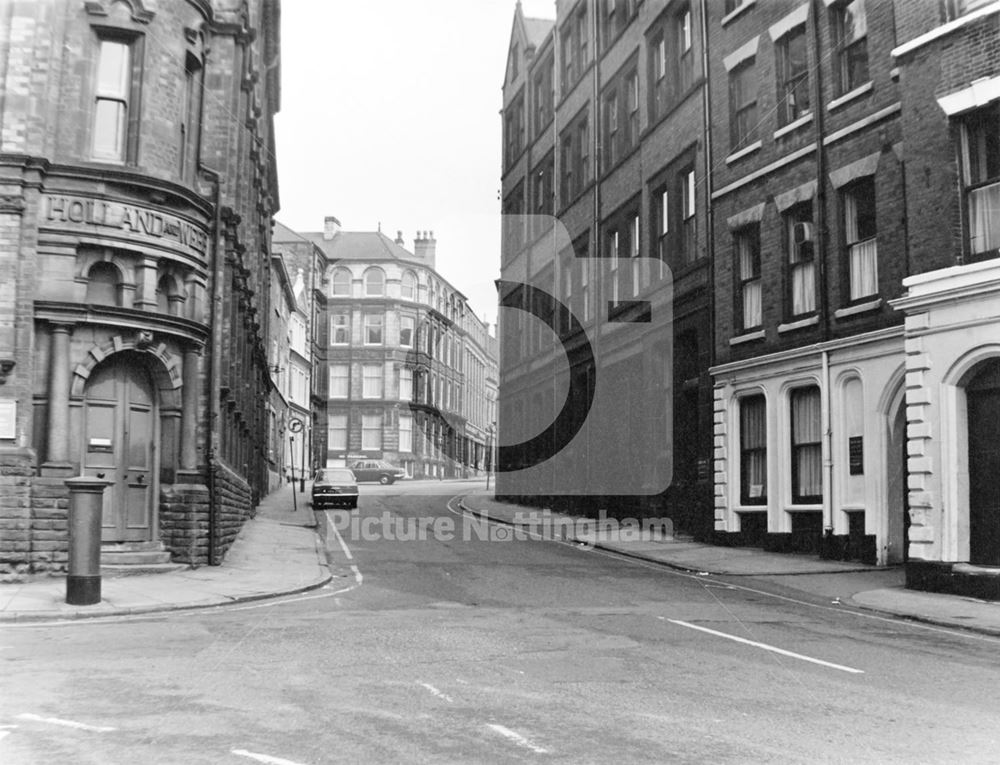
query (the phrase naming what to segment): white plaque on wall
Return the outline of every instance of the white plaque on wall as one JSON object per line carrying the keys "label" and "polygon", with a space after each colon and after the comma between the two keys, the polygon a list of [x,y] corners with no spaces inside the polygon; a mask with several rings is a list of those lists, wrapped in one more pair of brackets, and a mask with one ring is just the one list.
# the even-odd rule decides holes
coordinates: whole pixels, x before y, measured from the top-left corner
{"label": "white plaque on wall", "polygon": [[16,400],[8,399],[0,399],[0,439],[16,439]]}

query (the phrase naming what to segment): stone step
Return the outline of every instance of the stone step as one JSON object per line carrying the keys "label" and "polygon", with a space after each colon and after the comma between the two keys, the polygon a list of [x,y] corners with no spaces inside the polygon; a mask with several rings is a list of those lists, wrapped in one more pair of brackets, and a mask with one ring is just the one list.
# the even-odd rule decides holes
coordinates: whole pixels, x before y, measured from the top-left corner
{"label": "stone step", "polygon": [[156,565],[170,563],[170,553],[164,550],[154,551],[101,551],[101,565]]}
{"label": "stone step", "polygon": [[170,573],[188,568],[185,564],[172,563],[150,564],[109,565],[102,562],[100,570],[102,577],[115,578],[120,577],[142,575]]}

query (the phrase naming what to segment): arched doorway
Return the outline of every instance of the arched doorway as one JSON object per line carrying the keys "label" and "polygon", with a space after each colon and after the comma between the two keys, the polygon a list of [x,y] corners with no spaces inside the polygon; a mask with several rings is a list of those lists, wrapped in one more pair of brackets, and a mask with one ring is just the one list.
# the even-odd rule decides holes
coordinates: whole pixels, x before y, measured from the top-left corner
{"label": "arched doorway", "polygon": [[889,422],[889,428],[886,457],[887,507],[888,532],[885,564],[905,563],[908,556],[908,533],[910,524],[909,515],[906,469],[907,448],[906,407],[902,395]]}
{"label": "arched doorway", "polygon": [[974,564],[1000,566],[1000,359],[993,359],[982,364],[976,371],[966,387],[968,438],[969,499],[969,561]]}
{"label": "arched doorway", "polygon": [[152,541],[155,535],[154,485],[158,474],[156,449],[158,413],[155,389],[146,363],[141,354],[126,351],[112,356],[94,369],[87,382],[84,393],[83,451],[81,463],[85,475],[103,477],[112,482],[104,492],[104,509],[102,527],[102,542]]}

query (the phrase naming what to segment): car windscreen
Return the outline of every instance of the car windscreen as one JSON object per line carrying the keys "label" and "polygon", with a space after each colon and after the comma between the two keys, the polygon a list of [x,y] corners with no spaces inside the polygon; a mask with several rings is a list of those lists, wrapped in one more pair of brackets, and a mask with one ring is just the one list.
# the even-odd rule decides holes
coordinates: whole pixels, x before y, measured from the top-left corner
{"label": "car windscreen", "polygon": [[317,475],[316,481],[322,483],[353,483],[355,479],[353,473],[348,469],[330,469],[322,471]]}

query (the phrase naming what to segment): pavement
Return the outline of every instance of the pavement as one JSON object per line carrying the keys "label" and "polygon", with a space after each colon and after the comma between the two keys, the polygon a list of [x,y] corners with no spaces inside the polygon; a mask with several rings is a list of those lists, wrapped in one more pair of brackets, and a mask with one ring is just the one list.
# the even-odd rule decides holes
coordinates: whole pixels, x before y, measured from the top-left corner
{"label": "pavement", "polygon": [[[792,594],[829,599],[830,604],[849,606],[923,622],[1000,636],[1000,602],[906,590],[902,567],[881,567],[822,560],[810,555],[776,554],[753,548],[719,547],[676,538],[656,528],[608,528],[588,519],[495,501],[491,494],[464,481],[445,481],[449,494],[462,495],[462,506],[467,512],[510,527],[516,532],[576,543],[704,577],[751,577],[775,584]],[[262,501],[254,518],[247,522],[221,564],[143,575],[102,577],[102,602],[87,607],[65,604],[66,580],[61,576],[41,577],[22,583],[0,585],[0,622],[68,620],[91,617],[150,613],[217,606],[289,595],[322,587],[332,579],[307,493],[297,495],[293,506],[292,487],[285,484]]]}
{"label": "pavement", "polygon": [[217,606],[294,594],[321,587],[331,580],[322,544],[316,530],[316,520],[308,501],[310,486],[307,482],[306,493],[297,495],[293,506],[292,487],[286,484],[261,501],[254,518],[246,523],[221,564],[217,566],[186,567],[166,573],[109,576],[102,573],[102,600],[98,605],[78,606],[65,603],[66,579],[62,576],[45,576],[23,583],[0,585],[0,622],[74,619],[101,616],[137,614]]}

